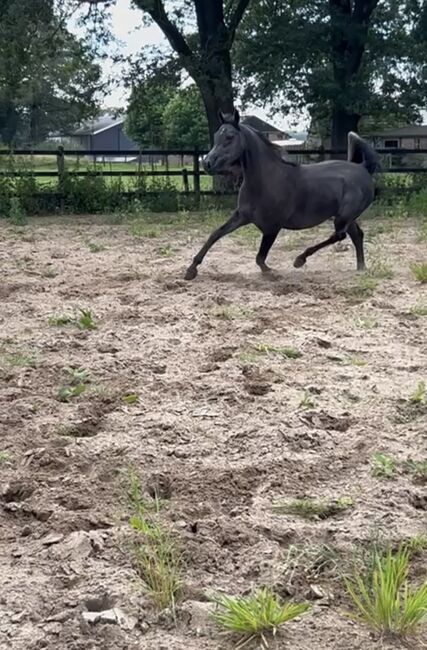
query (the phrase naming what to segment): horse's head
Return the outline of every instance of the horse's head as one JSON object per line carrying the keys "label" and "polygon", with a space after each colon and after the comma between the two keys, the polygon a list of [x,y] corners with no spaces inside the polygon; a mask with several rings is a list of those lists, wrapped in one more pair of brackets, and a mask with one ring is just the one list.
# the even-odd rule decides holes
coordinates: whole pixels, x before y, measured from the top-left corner
{"label": "horse's head", "polygon": [[239,127],[239,112],[235,109],[233,114],[224,114],[220,111],[219,115],[222,124],[214,136],[214,144],[212,148],[205,157],[203,163],[205,171],[211,174],[233,171],[240,162],[244,151],[244,141],[242,133]]}

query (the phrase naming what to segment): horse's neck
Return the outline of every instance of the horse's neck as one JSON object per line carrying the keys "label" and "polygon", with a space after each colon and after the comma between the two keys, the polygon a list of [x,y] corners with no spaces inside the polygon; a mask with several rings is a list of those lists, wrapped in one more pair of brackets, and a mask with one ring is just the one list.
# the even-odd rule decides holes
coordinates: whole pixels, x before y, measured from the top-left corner
{"label": "horse's neck", "polygon": [[243,175],[244,179],[250,183],[251,189],[261,188],[267,179],[278,170],[285,175],[286,173],[286,166],[280,159],[276,152],[261,140],[254,133],[250,132],[246,136],[247,145],[245,151],[242,163]]}

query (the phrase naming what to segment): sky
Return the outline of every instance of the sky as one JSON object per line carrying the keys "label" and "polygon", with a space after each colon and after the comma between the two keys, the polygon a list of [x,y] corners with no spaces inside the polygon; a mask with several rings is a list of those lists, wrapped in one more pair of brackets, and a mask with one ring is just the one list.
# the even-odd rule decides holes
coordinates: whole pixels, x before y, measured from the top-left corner
{"label": "sky", "polygon": [[[142,12],[131,7],[131,0],[119,0],[111,10],[112,20],[112,32],[119,42],[118,49],[122,55],[136,55],[144,45],[153,45],[166,44],[167,42],[158,26],[153,24],[148,27],[137,27],[141,22]],[[250,106],[245,110],[245,114],[252,114],[271,122],[281,129],[295,131],[307,128],[307,122],[306,117],[292,116],[292,120],[285,116],[275,115],[274,118],[270,118],[267,111],[255,106]],[[117,87],[113,88],[105,98],[103,103],[105,107],[126,107],[129,91],[119,82]],[[107,58],[102,64],[104,75],[119,80],[122,68],[121,64],[115,64]],[[69,25],[71,30],[81,35],[82,31],[73,22]]]}

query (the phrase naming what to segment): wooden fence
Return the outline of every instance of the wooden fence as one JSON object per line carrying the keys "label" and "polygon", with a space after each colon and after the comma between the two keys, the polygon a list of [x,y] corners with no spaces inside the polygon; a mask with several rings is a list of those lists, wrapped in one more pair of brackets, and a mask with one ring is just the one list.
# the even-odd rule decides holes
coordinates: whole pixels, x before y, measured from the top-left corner
{"label": "wooden fence", "polygon": [[[215,190],[201,190],[201,177],[205,175],[201,167],[201,157],[208,152],[196,149],[190,150],[172,150],[158,149],[137,151],[133,150],[116,151],[104,150],[67,150],[60,146],[57,150],[39,149],[0,150],[0,177],[18,177],[33,176],[39,178],[58,178],[58,189],[66,174],[73,176],[101,175],[108,177],[180,177],[182,181],[182,194],[194,194],[197,201],[202,194],[218,194]],[[38,170],[6,169],[1,163],[1,157],[16,157],[14,156],[32,158],[40,156],[56,157],[56,169],[50,170]],[[291,157],[297,156],[299,160],[315,162],[336,156],[340,157],[346,155],[347,151],[322,148],[316,149],[301,149],[284,150]],[[120,158],[126,160],[130,157],[135,164],[135,169],[117,169],[99,168],[96,164],[99,158]],[[387,155],[390,161],[396,156],[427,154],[427,149],[377,149],[378,154]],[[403,166],[397,167],[382,167],[381,173],[427,173],[427,155],[424,167]],[[67,169],[65,157],[83,158],[88,164],[93,161],[93,169]],[[176,159],[192,161],[189,165],[182,165],[180,169],[170,169],[168,162],[170,156]],[[155,159],[164,161],[163,169],[156,169],[154,163],[147,169],[142,161]],[[132,194],[127,191],[123,194]]]}

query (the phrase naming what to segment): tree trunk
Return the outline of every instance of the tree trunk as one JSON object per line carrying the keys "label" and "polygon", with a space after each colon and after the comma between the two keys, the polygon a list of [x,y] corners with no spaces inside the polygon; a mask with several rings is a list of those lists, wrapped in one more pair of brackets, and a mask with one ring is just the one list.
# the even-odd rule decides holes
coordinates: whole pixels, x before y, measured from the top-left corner
{"label": "tree trunk", "polygon": [[[331,143],[331,149],[340,149],[346,152],[347,150],[347,137],[349,131],[357,131],[360,119],[360,115],[348,112],[342,108],[334,108],[332,114]],[[333,154],[333,158],[346,158],[346,153],[341,154]]]}

